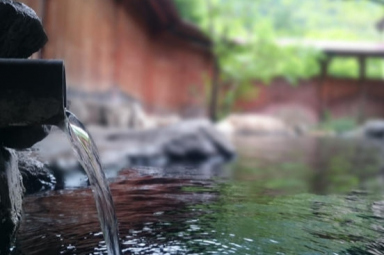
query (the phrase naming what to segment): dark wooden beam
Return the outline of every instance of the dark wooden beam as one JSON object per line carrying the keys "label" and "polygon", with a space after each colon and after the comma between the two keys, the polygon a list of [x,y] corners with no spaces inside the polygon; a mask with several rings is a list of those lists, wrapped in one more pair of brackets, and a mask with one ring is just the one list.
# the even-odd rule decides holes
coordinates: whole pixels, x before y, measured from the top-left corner
{"label": "dark wooden beam", "polygon": [[359,99],[358,114],[357,118],[359,123],[363,122],[365,118],[365,108],[367,97],[367,89],[365,81],[366,79],[366,57],[360,57],[358,58],[359,70],[359,81],[358,79],[359,87]]}
{"label": "dark wooden beam", "polygon": [[382,5],[384,5],[384,0],[369,0],[372,2]]}
{"label": "dark wooden beam", "polygon": [[218,120],[217,112],[217,108],[219,93],[219,79],[220,69],[217,57],[215,56],[214,55],[213,66],[213,70],[211,86],[209,112],[210,119],[214,122]]}
{"label": "dark wooden beam", "polygon": [[325,84],[328,72],[328,68],[332,58],[328,56],[324,57],[326,58],[320,60],[320,73],[318,91],[319,103],[319,107],[320,121],[324,121],[326,117],[327,107],[327,94],[325,88]]}
{"label": "dark wooden beam", "polygon": [[[367,0],[377,4],[384,5],[384,0]],[[352,0],[347,0],[350,1]]]}
{"label": "dark wooden beam", "polygon": [[383,58],[384,56],[384,51],[380,50],[381,51],[368,51],[344,50],[323,50],[323,52],[327,55],[331,57],[337,56],[338,57],[362,57],[379,58]]}

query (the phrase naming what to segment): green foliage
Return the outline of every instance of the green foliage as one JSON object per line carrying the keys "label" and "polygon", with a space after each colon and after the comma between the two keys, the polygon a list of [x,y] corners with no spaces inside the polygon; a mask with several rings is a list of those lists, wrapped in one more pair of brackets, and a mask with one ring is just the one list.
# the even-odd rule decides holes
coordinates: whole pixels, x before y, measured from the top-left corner
{"label": "green foliage", "polygon": [[[244,96],[257,95],[257,91],[252,92],[252,81],[258,80],[268,84],[275,78],[280,77],[284,78],[293,85],[298,84],[299,79],[307,79],[319,74],[319,59],[323,57],[321,53],[315,50],[301,46],[282,47],[277,44],[280,39],[289,38],[316,40],[367,41],[377,41],[381,40],[379,32],[375,28],[375,24],[384,14],[384,7],[367,0],[353,0],[349,1],[337,0],[195,0],[174,0],[182,16],[187,20],[194,23],[209,35],[214,43],[214,51],[220,67],[220,83],[226,85],[226,92],[220,100],[223,115],[233,110],[234,101]],[[355,59],[334,59],[328,73],[333,76],[356,78],[358,74],[358,66]],[[368,78],[382,78],[384,73],[384,60],[368,60],[367,73]]]}
{"label": "green foliage", "polygon": [[[175,0],[178,7],[183,17],[192,22],[209,34],[215,43],[215,52],[219,59],[224,81],[229,80],[242,84],[244,80],[261,80],[267,83],[276,77],[284,77],[294,84],[297,80],[317,75],[319,71],[317,60],[320,56],[318,52],[300,47],[281,48],[275,44],[278,38],[291,38],[321,40],[363,41],[380,41],[380,35],[375,28],[375,24],[384,14],[383,7],[367,0],[344,1],[340,0],[310,0],[306,1],[298,0],[243,0],[239,1],[229,0]],[[335,60],[330,69],[330,75],[355,78],[357,74],[357,65],[354,60]],[[369,61],[368,70],[368,76],[375,78],[383,77],[383,60]]]}

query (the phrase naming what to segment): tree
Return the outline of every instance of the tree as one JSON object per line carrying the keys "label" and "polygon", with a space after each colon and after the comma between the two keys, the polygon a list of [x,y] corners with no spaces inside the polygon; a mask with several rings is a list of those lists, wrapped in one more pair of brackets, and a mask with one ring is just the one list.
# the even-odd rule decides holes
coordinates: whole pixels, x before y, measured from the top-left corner
{"label": "tree", "polygon": [[[231,0],[175,0],[183,17],[197,25],[211,37],[214,43],[215,67],[212,84],[212,95],[219,93],[219,87],[226,92],[221,94],[219,102],[221,114],[226,114],[232,110],[235,100],[242,97],[256,96],[257,92],[251,82],[257,80],[262,81],[267,84],[276,77],[282,77],[294,84],[300,79],[309,78],[319,73],[318,60],[322,55],[312,49],[300,47],[280,47],[277,43],[279,38],[292,37],[299,38],[318,39],[359,40],[374,40],[379,38],[373,24],[382,16],[382,10],[369,0],[345,0],[341,1],[327,0],[312,0],[308,1],[296,0],[243,0],[239,1]],[[341,63],[331,67],[330,74],[349,76],[355,72],[351,70],[351,63]],[[215,118],[215,97],[211,97],[211,117]]]}

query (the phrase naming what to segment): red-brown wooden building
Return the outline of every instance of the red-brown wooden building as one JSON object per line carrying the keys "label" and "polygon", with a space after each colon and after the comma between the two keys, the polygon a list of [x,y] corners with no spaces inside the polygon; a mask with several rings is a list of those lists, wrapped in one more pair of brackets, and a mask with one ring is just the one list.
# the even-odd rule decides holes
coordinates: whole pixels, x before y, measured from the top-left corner
{"label": "red-brown wooden building", "polygon": [[211,41],[197,29],[181,20],[171,0],[20,0],[35,10],[42,20],[48,36],[50,40],[40,53],[40,57],[47,59],[65,59],[67,78],[67,87],[83,91],[102,92],[116,87],[140,100],[147,109],[154,112],[170,112],[184,114],[191,112],[204,112],[205,106],[205,88],[211,67],[212,57],[210,50]]}
{"label": "red-brown wooden building", "polygon": [[[91,92],[104,92],[117,87],[141,101],[147,110],[156,113],[177,113],[185,116],[206,114],[207,108],[207,91],[213,60],[210,40],[197,29],[181,20],[172,0],[20,0],[33,8],[42,19],[50,40],[40,53],[40,57],[48,59],[64,59],[66,64],[68,88]],[[292,87],[286,82],[278,79],[268,87],[255,83],[259,90],[257,97],[236,103],[236,110],[242,112],[255,112],[273,114],[278,111],[292,107],[294,113],[300,107],[309,119],[317,123],[324,107],[335,117],[348,116],[355,116],[358,111],[361,86],[357,80],[328,78],[322,84],[316,79],[304,81],[297,87]],[[366,80],[365,85],[366,102],[364,111],[366,116],[384,117],[384,90],[381,81]]]}

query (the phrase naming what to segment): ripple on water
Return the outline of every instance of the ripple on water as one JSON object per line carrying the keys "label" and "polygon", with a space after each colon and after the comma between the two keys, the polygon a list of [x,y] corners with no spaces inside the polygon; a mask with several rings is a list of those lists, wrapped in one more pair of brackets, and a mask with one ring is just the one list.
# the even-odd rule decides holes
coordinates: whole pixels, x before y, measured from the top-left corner
{"label": "ripple on water", "polygon": [[[329,168],[309,172],[306,165],[290,162],[272,166],[268,165],[261,169],[252,162],[247,161],[242,165],[237,165],[233,180],[227,181],[200,180],[196,178],[179,178],[143,175],[134,171],[123,171],[111,186],[120,225],[120,234],[122,247],[124,254],[341,254],[381,254],[384,250],[382,239],[384,231],[384,205],[381,193],[370,188],[377,180],[374,169],[352,168],[358,164],[349,165],[349,173],[342,175],[334,175],[334,165]],[[68,191],[52,191],[44,194],[27,197],[24,202],[25,216],[18,235],[15,253],[38,254],[106,254],[106,248],[99,230],[99,226],[91,191],[87,188]],[[345,192],[345,185],[341,192],[336,192],[341,183],[355,189],[359,188],[364,191]],[[324,180],[330,180],[327,187],[319,187]],[[339,158],[327,162],[339,163]],[[282,183],[278,181],[286,179],[290,181]],[[339,156],[336,152],[332,151],[333,156]],[[378,167],[375,171],[380,172]]]}
{"label": "ripple on water", "polygon": [[[383,218],[374,215],[369,209],[370,203],[366,196],[358,197],[352,205],[347,196],[321,196],[306,194],[278,197],[266,203],[263,199],[256,200],[251,196],[236,197],[236,204],[241,206],[235,206],[228,195],[223,195],[231,184],[219,184],[215,186],[212,181],[205,181],[204,196],[196,196],[202,191],[193,191],[192,187],[201,188],[201,181],[196,187],[194,181],[181,179],[170,181],[163,185],[145,183],[148,177],[136,177],[129,180],[123,179],[112,184],[111,188],[113,193],[120,222],[120,233],[123,252],[129,254],[207,254],[215,253],[227,254],[253,254],[254,250],[261,254],[301,254],[313,252],[329,253],[334,251],[341,252],[350,249],[363,249],[380,238],[380,234],[373,226],[383,224]],[[69,191],[50,192],[42,196],[31,196],[26,198],[24,202],[26,214],[17,239],[17,250],[33,254],[106,254],[106,249],[102,234],[98,229],[98,221],[91,192],[88,188]],[[137,192],[137,185],[145,185],[145,197],[141,192]],[[62,213],[66,217],[59,217]]]}

